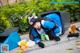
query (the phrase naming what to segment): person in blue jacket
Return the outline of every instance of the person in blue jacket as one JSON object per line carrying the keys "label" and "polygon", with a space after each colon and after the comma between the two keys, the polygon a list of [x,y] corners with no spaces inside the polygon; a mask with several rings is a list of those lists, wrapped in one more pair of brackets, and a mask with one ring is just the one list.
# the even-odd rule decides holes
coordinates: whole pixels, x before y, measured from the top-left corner
{"label": "person in blue jacket", "polygon": [[33,38],[33,42],[34,40],[40,47],[44,47],[44,45],[41,41],[41,39],[40,35],[37,31],[37,30],[42,28],[43,30],[44,28],[45,33],[48,35],[50,40],[54,40],[53,39],[56,41],[60,41],[60,37],[58,36],[54,33],[58,26],[57,24],[49,20],[41,19],[40,20],[39,18],[35,20],[32,25],[33,27],[31,30],[30,36],[34,37]]}

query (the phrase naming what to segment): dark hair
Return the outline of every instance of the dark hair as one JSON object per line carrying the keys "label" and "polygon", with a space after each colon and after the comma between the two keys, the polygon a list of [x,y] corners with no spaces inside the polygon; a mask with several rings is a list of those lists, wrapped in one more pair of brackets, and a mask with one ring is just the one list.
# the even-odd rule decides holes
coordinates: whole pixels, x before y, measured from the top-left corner
{"label": "dark hair", "polygon": [[37,20],[36,18],[32,25],[33,26],[34,26],[36,22],[41,22],[41,19],[37,18]]}

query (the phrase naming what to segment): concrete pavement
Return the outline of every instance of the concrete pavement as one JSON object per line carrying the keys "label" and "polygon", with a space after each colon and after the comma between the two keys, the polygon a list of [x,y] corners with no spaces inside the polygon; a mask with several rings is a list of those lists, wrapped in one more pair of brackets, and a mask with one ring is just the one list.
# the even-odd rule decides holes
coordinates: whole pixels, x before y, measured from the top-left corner
{"label": "concrete pavement", "polygon": [[[43,48],[39,48],[36,44],[34,47],[30,48],[25,52],[23,53],[80,53],[80,48],[79,50],[76,46],[76,41],[80,39],[80,38],[76,39],[77,38],[71,38],[71,41],[69,41],[66,37],[68,33],[68,31],[66,31],[64,35],[61,37],[61,41],[60,42],[50,41],[46,41],[43,43],[47,46],[46,47],[42,49]],[[17,53],[18,48],[15,49],[9,52],[12,53]],[[20,38],[25,39],[27,38],[28,39],[27,35],[25,35]],[[77,23],[77,26],[80,26],[80,23]]]}

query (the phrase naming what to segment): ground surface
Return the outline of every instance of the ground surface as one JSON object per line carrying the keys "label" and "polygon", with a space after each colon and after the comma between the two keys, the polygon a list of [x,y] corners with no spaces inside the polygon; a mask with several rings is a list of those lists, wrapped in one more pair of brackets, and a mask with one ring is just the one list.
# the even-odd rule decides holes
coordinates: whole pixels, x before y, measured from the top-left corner
{"label": "ground surface", "polygon": [[[66,31],[64,35],[61,37],[61,41],[60,42],[50,41],[45,41],[44,43],[46,46],[44,49],[40,48],[36,45],[34,47],[27,49],[29,50],[23,53],[80,53],[80,49],[78,47],[77,49],[76,42],[78,40],[80,40],[80,38],[76,39],[77,38],[72,38],[71,37],[70,42],[66,37],[68,33],[68,31]],[[15,49],[9,52],[12,53],[17,53],[18,48]],[[24,39],[29,38],[25,35],[24,35],[20,38]],[[80,26],[80,23],[77,23],[77,26]]]}

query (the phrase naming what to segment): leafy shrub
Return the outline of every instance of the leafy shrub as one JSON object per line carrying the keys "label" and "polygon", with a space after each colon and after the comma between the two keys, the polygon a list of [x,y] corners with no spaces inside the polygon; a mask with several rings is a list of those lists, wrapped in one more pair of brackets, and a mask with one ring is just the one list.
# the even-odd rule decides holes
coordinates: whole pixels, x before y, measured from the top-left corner
{"label": "leafy shrub", "polygon": [[[3,32],[6,28],[13,27],[19,27],[19,29],[22,33],[23,32],[27,30],[28,32],[28,25],[29,27],[28,19],[27,18],[32,12],[35,12],[39,17],[40,13],[53,10],[64,11],[69,12],[71,15],[71,19],[77,18],[74,16],[76,16],[75,13],[77,12],[73,12],[77,10],[75,9],[80,9],[79,5],[75,4],[76,5],[69,5],[57,4],[53,4],[52,5],[51,0],[46,0],[48,1],[44,0],[30,0],[32,1],[25,3],[27,2],[23,3],[17,3],[13,5],[9,5],[1,7],[0,8],[0,30],[1,28]],[[61,2],[63,1],[56,0],[56,2]],[[27,14],[27,17],[26,16]]]}

